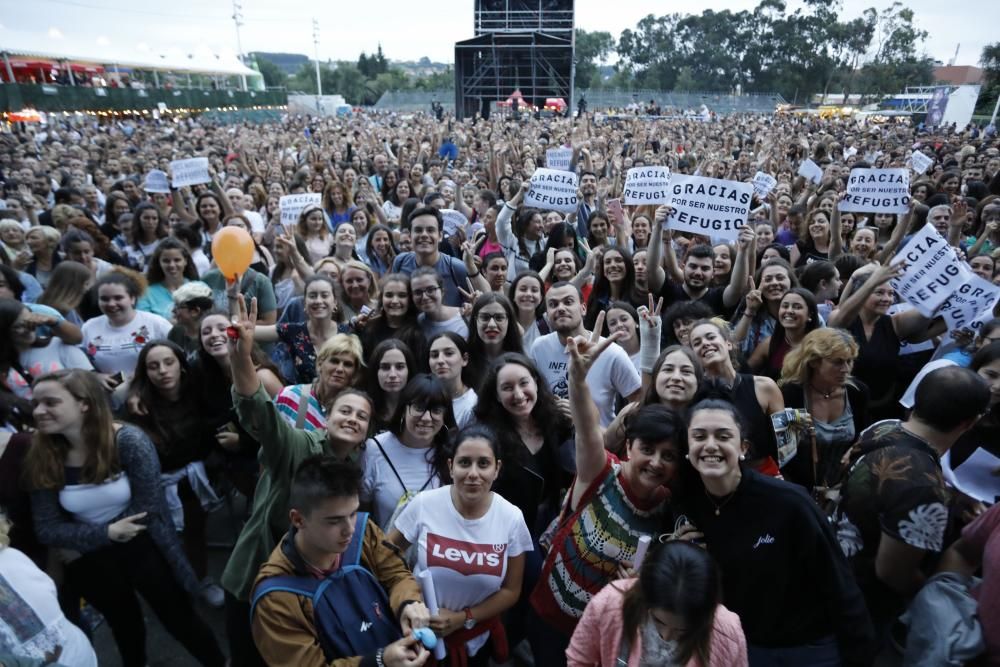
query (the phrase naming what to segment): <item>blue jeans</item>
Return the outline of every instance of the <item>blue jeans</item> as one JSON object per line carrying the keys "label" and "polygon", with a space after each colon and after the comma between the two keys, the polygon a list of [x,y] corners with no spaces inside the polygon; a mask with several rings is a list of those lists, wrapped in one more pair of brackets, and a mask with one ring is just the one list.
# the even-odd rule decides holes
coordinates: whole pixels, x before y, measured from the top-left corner
{"label": "blue jeans", "polygon": [[748,643],[749,667],[840,667],[842,663],[837,643],[833,637],[828,637],[808,644],[794,647],[771,648],[758,646]]}

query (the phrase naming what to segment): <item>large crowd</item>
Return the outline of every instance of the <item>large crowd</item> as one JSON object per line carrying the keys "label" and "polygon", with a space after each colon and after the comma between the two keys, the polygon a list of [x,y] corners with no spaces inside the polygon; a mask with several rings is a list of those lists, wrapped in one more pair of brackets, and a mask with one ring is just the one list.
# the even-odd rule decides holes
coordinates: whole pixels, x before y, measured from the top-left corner
{"label": "large crowd", "polygon": [[[370,112],[335,118],[288,117],[271,124],[223,125],[197,120],[98,123],[54,116],[45,127],[10,127],[0,142],[0,664],[94,666],[93,628],[106,621],[125,667],[149,664],[140,595],[179,646],[202,665],[418,666],[424,664],[574,666],[868,665],[894,654],[909,665],[1000,664],[1000,507],[1000,343],[1000,321],[985,313],[974,328],[956,327],[900,298],[892,286],[907,265],[893,260],[911,237],[930,226],[956,250],[968,273],[1000,285],[1000,141],[994,131],[792,116],[496,118],[458,122],[445,115]],[[754,201],[734,241],[671,230],[670,205],[622,205],[627,170],[663,165],[676,173],[747,182],[763,171],[777,184]],[[840,211],[851,169],[910,167],[917,151],[934,161],[925,174],[912,173],[906,213]],[[579,203],[568,213],[531,207],[531,178],[554,147],[570,147]],[[244,229],[254,244],[249,268],[233,278],[221,270],[212,239],[228,226]],[[172,160],[208,157],[210,183],[169,187]],[[209,576],[208,544],[238,533],[219,580]],[[305,192],[319,200],[282,222],[282,197]],[[225,636],[204,621],[203,605],[225,608]],[[823,171],[815,181],[798,174],[808,159]]]}

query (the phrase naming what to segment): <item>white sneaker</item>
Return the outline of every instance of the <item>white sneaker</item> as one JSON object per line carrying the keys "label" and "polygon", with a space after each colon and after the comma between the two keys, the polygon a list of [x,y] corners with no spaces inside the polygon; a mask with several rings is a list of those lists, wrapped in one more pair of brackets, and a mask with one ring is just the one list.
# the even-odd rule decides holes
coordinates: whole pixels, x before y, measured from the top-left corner
{"label": "white sneaker", "polygon": [[225,596],[224,591],[211,577],[206,577],[200,582],[199,596],[205,603],[214,608],[221,608],[224,606]]}

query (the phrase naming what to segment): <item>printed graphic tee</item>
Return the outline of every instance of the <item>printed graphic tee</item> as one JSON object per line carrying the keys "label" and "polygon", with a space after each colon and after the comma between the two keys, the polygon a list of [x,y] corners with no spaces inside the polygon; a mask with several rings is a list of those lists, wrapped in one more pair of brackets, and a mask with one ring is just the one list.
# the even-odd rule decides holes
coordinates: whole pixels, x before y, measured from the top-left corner
{"label": "printed graphic tee", "polygon": [[[463,518],[454,506],[450,485],[418,494],[396,520],[395,526],[406,540],[417,547],[418,558],[414,575],[430,570],[439,607],[457,611],[477,605],[500,589],[507,572],[508,559],[532,550],[531,538],[521,510],[494,492],[490,508],[482,518],[471,520]],[[476,654],[489,638],[488,632],[467,641],[467,649],[470,656]]]}

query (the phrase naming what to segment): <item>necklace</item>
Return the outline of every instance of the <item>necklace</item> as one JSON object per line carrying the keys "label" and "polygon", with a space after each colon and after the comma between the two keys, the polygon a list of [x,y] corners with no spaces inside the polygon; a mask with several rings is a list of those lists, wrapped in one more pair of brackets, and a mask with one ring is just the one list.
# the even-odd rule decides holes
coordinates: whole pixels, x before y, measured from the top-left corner
{"label": "necklace", "polygon": [[717,504],[713,498],[705,488],[704,492],[709,501],[715,509],[714,512],[715,516],[720,516],[721,510],[735,496],[736,490],[725,496],[722,502]]}
{"label": "necklace", "polygon": [[819,389],[814,385],[810,384],[811,389],[817,393],[817,394],[821,395],[823,399],[829,400],[836,392],[842,388],[836,387],[829,391],[830,392],[825,392]]}

